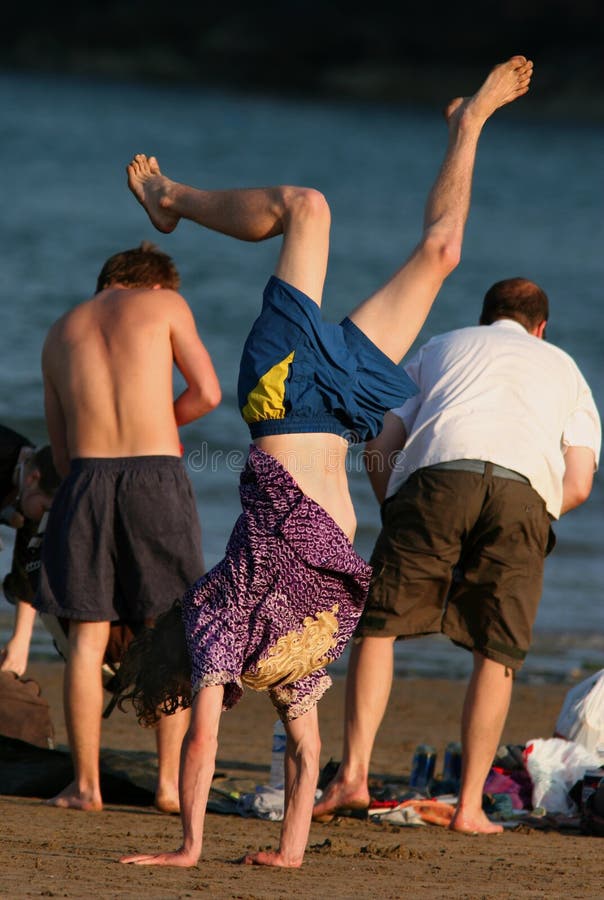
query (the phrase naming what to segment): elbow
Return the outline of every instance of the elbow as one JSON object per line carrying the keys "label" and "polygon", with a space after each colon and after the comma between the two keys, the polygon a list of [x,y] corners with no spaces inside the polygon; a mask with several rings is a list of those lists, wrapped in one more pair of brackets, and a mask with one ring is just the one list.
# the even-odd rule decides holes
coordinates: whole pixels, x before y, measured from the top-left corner
{"label": "elbow", "polygon": [[574,495],[575,505],[578,506],[582,504],[589,498],[591,491],[591,481],[590,484],[583,482],[574,486]]}
{"label": "elbow", "polygon": [[583,504],[590,496],[592,484],[591,478],[589,481],[576,481],[571,484],[566,483],[564,487],[562,509],[562,513],[568,512]]}
{"label": "elbow", "polygon": [[222,394],[221,387],[217,381],[211,390],[206,390],[205,395],[205,401],[208,413],[219,406],[222,400]]}
{"label": "elbow", "polygon": [[214,410],[220,403],[222,399],[222,393],[220,385],[217,380],[213,383],[200,385],[195,395],[195,417],[199,418]]}
{"label": "elbow", "polygon": [[218,737],[217,733],[214,729],[206,730],[194,727],[190,727],[183,741],[183,750],[184,758],[191,763],[208,767],[213,765],[216,756],[218,745]]}

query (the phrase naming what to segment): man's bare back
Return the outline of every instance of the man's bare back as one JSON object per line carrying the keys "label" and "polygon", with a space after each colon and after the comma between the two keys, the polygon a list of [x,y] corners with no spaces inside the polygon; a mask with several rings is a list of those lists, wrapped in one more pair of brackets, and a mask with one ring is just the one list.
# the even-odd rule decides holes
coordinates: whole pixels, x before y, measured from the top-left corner
{"label": "man's bare back", "polygon": [[[66,314],[51,328],[45,344],[43,356],[47,408],[54,446],[64,446],[62,468],[66,469],[66,460],[81,457],[126,457],[152,455],[180,455],[177,427],[208,412],[220,398],[219,387],[209,356],[198,336],[191,310],[178,292],[166,289],[130,288],[113,284]],[[177,401],[173,401],[173,366],[175,362],[188,385]]]}

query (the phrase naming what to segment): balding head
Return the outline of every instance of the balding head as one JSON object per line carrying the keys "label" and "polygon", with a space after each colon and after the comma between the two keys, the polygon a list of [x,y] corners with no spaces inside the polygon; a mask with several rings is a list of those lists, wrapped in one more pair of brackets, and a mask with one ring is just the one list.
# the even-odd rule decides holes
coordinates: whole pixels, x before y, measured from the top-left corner
{"label": "balding head", "polygon": [[549,314],[549,305],[547,295],[539,286],[527,279],[521,278],[504,279],[496,283],[488,290],[484,298],[480,321],[480,325],[489,325],[497,320],[506,318],[515,320],[521,324],[532,334],[542,323],[547,322]]}

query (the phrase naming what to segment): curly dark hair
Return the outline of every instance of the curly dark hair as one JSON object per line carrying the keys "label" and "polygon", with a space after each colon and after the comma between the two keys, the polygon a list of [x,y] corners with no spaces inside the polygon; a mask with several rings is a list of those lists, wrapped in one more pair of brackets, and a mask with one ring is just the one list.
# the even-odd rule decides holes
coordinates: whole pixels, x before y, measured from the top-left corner
{"label": "curly dark hair", "polygon": [[50,445],[43,445],[36,449],[29,463],[30,468],[38,469],[40,474],[39,485],[40,490],[52,497],[56,492],[61,481],[61,478],[57,472],[53,462],[52,453]]}
{"label": "curly dark hair", "polygon": [[139,722],[146,726],[156,725],[162,714],[174,714],[179,708],[188,709],[192,703],[191,678],[191,665],[187,648],[180,600],[176,600],[169,610],[158,618],[154,626],[144,628],[130,644],[121,661],[117,675],[115,689],[117,704],[122,711],[127,700],[132,702]]}

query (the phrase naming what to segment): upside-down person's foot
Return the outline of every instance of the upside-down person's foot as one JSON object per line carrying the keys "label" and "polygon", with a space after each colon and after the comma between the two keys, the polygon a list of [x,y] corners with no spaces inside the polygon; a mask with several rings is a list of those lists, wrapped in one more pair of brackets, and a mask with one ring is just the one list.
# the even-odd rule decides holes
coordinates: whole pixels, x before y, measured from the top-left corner
{"label": "upside-down person's foot", "polygon": [[169,197],[170,189],[173,183],[161,173],[156,157],[148,157],[143,154],[136,154],[127,167],[128,185],[133,194],[145,209],[153,225],[160,231],[164,233],[171,233],[179,222],[179,216],[169,211],[170,202]]}
{"label": "upside-down person's foot", "polygon": [[103,809],[103,804],[100,792],[93,791],[87,792],[81,791],[77,789],[75,782],[71,782],[66,788],[53,798],[45,801],[46,806],[47,805],[65,809],[74,809],[82,811],[99,811]]}
{"label": "upside-down person's foot", "polygon": [[481,125],[499,108],[514,101],[528,92],[533,72],[533,62],[522,55],[517,55],[493,68],[480,88],[473,96],[465,98],[461,97],[456,98],[450,102],[445,111],[445,116],[451,125],[458,122],[464,113],[473,118]]}
{"label": "upside-down person's foot", "polygon": [[491,822],[482,810],[475,812],[467,811],[458,806],[449,826],[450,830],[469,835],[490,834],[496,834],[504,832],[503,826]]}
{"label": "upside-down person's foot", "polygon": [[354,784],[344,782],[337,774],[334,779],[328,784],[319,800],[314,804],[312,819],[316,822],[329,822],[337,815],[345,815],[352,811],[365,810],[369,807],[370,798],[366,782]]}

